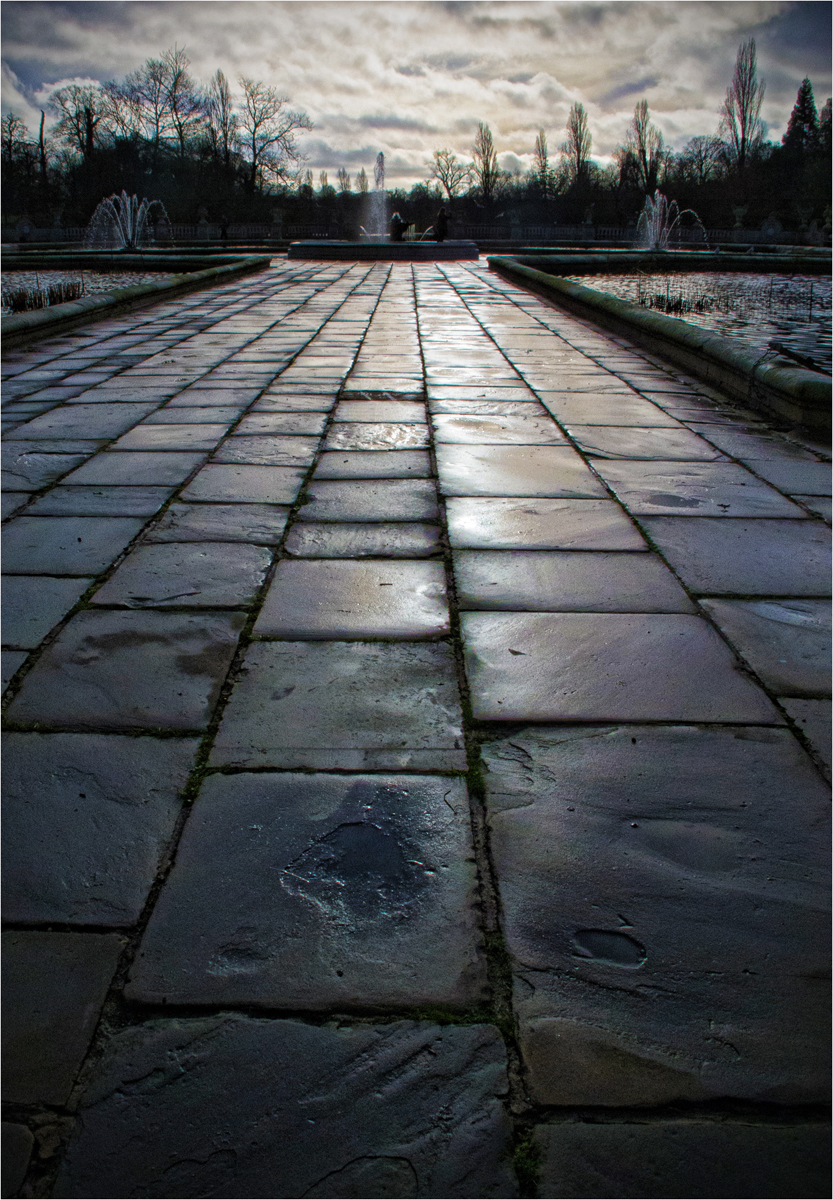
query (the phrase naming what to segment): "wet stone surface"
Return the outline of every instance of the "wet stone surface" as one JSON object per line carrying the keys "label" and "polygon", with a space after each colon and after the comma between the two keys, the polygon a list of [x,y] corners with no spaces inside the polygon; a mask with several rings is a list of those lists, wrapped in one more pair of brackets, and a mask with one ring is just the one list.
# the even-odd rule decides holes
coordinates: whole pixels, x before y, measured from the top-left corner
{"label": "wet stone surface", "polygon": [[638,530],[614,502],[607,500],[587,500],[512,498],[450,497],[445,505],[451,546],[500,550],[540,549],[565,550],[642,550],[647,548]]}
{"label": "wet stone surface", "polygon": [[203,468],[181,494],[182,500],[191,501],[238,503],[264,503],[290,505],[295,502],[305,472],[297,467],[285,467],[262,465],[209,464]]}
{"label": "wet stone surface", "polygon": [[298,767],[455,770],[465,769],[460,708],[453,655],[445,644],[295,641],[252,645],[248,653],[213,746],[212,761],[215,765]]}
{"label": "wet stone surface", "polygon": [[83,1121],[60,1174],[54,1195],[87,1198],[93,1190],[126,1196],[141,1188],[146,1196],[199,1195],[211,1190],[230,1197],[261,1195],[444,1197],[514,1197],[518,1191],[508,1164],[510,1128],[500,1101],[507,1087],[503,1041],[491,1025],[459,1027],[404,1021],[383,1025],[311,1026],[296,1022],[226,1016],[192,1020],[166,1020],[120,1034],[111,1041],[82,1102]]}
{"label": "wet stone surface", "polygon": [[439,526],[423,523],[332,523],[296,522],[285,542],[286,553],[297,557],[326,558],[394,557],[401,558],[429,556],[440,551]]}
{"label": "wet stone surface", "polygon": [[127,990],[130,997],[155,1003],[258,1004],[268,1007],[326,1009],[444,1004],[464,1009],[480,1001],[486,981],[473,908],[475,880],[465,788],[461,780],[410,776],[281,775],[211,776],[201,791],[179,849],[176,866],[144,937]]}
{"label": "wet stone surface", "polygon": [[446,444],[437,446],[437,462],[441,492],[448,496],[514,496],[588,498],[604,497],[604,490],[574,450],[566,446],[463,446]]}
{"label": "wet stone surface", "polygon": [[630,512],[641,515],[666,514],[672,516],[801,518],[807,516],[800,508],[774,489],[765,485],[742,466],[732,463],[657,463],[641,462],[599,462],[598,472]]}
{"label": "wet stone surface", "polygon": [[412,479],[384,479],[363,481],[345,480],[314,480],[309,486],[309,499],[301,509],[300,517],[305,522],[330,521],[360,522],[399,521],[431,521],[439,518],[435,487],[432,480]]}
{"label": "wet stone surface", "polygon": [[194,739],[131,738],[114,735],[7,733],[4,739],[4,774],[3,907],[7,922],[128,926],[138,920],[181,807],[177,794],[185,784],[199,745]]}
{"label": "wet stone surface", "polygon": [[445,574],[441,564],[422,562],[356,562],[338,560],[334,561],[284,561],[279,565],[254,628],[255,637],[367,639],[375,637],[412,639],[441,637],[449,632],[449,619],[445,591]]}
{"label": "wet stone surface", "polygon": [[314,479],[365,479],[378,478],[385,479],[428,478],[432,475],[429,453],[422,450],[405,450],[401,451],[370,451],[326,452],[321,455],[314,474]]}
{"label": "wet stone surface", "polygon": [[821,1196],[827,1191],[830,1174],[830,1125],[823,1124],[783,1125],[736,1121],[665,1121],[649,1123],[571,1123],[538,1126],[533,1137],[542,1154],[540,1193],[557,1200],[611,1195],[636,1200],[666,1200],[670,1196],[685,1196],[695,1200],[712,1200],[717,1195],[758,1200],[778,1200],[788,1195]]}
{"label": "wet stone surface", "polygon": [[789,1102],[819,1101],[827,1088],[818,1048],[827,1028],[826,946],[818,933],[827,920],[827,871],[819,828],[827,821],[827,789],[788,731],[750,727],[721,729],[625,727],[526,731],[484,747],[493,851],[502,886],[508,944],[514,963],[522,1048],[532,1095],[542,1103],[576,1105],[660,1104],[675,1099],[733,1096]]}
{"label": "wet stone surface", "polygon": [[175,729],[205,728],[235,650],[244,614],[214,612],[206,615],[171,614],[150,612],[84,612],[77,613],[29,672],[6,714],[10,721],[84,729],[153,728],[160,726]]}
{"label": "wet stone surface", "polygon": [[233,504],[208,503],[202,504],[180,504],[174,503],[156,525],[150,527],[143,540],[151,543],[174,542],[242,542],[260,545],[276,545],[280,540],[284,531],[289,510],[287,506],[251,503]]}
{"label": "wet stone surface", "polygon": [[251,605],[262,583],[271,558],[271,552],[265,547],[212,541],[181,544],[172,543],[140,546],[132,551],[106,583],[93,595],[92,604],[136,608],[159,607],[215,607]]}
{"label": "wet stone surface", "polygon": [[65,1105],[98,1021],[98,1017],[124,943],[117,934],[24,932],[7,932],[2,935],[4,972],[2,1037],[3,1041],[3,1100],[19,1104],[42,1104]]}

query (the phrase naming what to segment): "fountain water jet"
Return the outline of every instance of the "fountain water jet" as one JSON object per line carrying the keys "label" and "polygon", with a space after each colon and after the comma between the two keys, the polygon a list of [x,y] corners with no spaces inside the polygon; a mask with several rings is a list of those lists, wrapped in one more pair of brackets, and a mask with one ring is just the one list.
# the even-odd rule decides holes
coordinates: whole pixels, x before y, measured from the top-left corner
{"label": "fountain water jet", "polygon": [[669,242],[684,216],[691,215],[703,235],[704,243],[708,244],[705,229],[697,214],[692,209],[679,210],[677,201],[668,201],[665,195],[656,190],[653,197],[647,196],[637,224],[636,248],[647,250],[668,250]]}
{"label": "fountain water jet", "polygon": [[123,189],[120,195],[114,194],[99,203],[87,228],[85,242],[87,248],[104,248],[120,250],[135,250],[151,244],[154,240],[149,227],[161,220],[170,228],[170,222],[161,201],[143,199],[140,203],[135,195],[129,197]]}

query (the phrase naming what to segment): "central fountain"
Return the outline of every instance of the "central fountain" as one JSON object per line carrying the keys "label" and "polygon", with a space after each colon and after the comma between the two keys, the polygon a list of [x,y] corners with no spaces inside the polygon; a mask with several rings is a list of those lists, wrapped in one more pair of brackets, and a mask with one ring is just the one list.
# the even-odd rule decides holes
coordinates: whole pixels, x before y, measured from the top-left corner
{"label": "central fountain", "polygon": [[[478,245],[469,241],[453,241],[431,242],[420,239],[412,241],[392,240],[388,231],[387,198],[385,187],[385,155],[381,152],[377,155],[374,171],[374,188],[367,198],[365,216],[366,225],[359,226],[360,238],[359,242],[324,240],[293,242],[288,249],[288,259],[340,260],[431,261],[444,260],[471,260],[479,258]],[[395,213],[393,219],[402,230],[406,223]]]}
{"label": "central fountain", "polygon": [[669,201],[663,193],[655,191],[653,197],[647,196],[637,224],[635,248],[645,250],[668,250],[670,242],[674,234],[681,226],[682,218],[687,215],[693,217],[695,225],[701,231],[704,243],[708,244],[706,232],[697,214],[691,209],[680,210],[676,201]]}

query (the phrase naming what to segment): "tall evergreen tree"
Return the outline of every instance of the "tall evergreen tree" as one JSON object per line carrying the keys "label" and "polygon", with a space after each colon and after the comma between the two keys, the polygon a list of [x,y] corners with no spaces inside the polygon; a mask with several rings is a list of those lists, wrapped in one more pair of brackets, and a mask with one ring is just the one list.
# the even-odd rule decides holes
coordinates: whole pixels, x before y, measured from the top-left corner
{"label": "tall evergreen tree", "polygon": [[782,143],[787,150],[797,155],[804,155],[812,153],[818,148],[819,134],[819,121],[810,78],[805,78],[800,86]]}

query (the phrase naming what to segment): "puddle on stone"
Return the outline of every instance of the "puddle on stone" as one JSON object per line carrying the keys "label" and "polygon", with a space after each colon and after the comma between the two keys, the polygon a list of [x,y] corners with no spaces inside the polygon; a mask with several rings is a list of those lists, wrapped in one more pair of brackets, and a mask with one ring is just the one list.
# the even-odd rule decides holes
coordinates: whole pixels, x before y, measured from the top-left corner
{"label": "puddle on stone", "polygon": [[628,935],[618,932],[600,930],[586,929],[577,931],[573,936],[573,951],[575,956],[614,966],[630,969],[635,969],[642,965],[647,956],[645,947]]}
{"label": "puddle on stone", "polygon": [[650,503],[672,507],[688,508],[701,506],[702,501],[698,499],[660,492],[649,492],[646,498]]}

